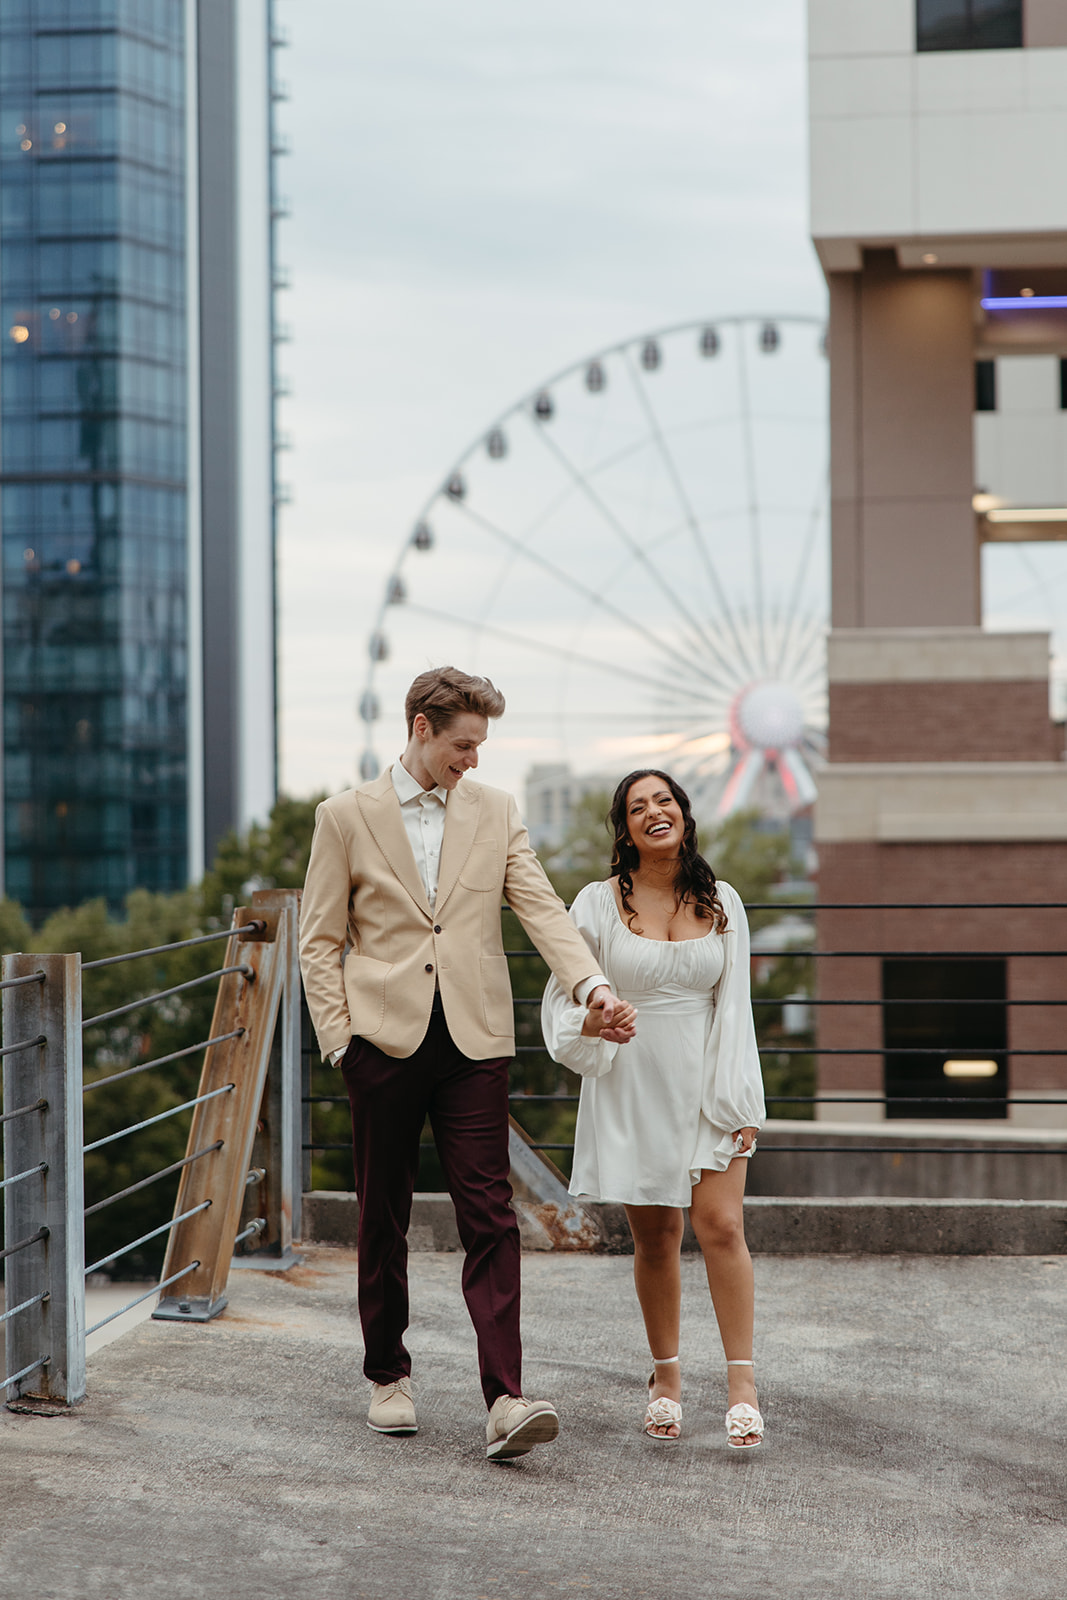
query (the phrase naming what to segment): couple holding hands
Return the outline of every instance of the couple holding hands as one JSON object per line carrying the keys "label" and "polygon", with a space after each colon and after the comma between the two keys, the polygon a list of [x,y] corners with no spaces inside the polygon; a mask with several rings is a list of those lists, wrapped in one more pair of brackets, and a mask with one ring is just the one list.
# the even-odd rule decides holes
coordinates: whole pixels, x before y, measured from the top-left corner
{"label": "couple holding hands", "polygon": [[520,1247],[509,1182],[508,1067],[514,1052],[512,999],[499,919],[502,899],[511,907],[552,971],[541,1012],[550,1055],[582,1075],[571,1193],[624,1204],[634,1242],[634,1277],[653,1362],[643,1426],[650,1439],[671,1443],[681,1436],[680,1251],[686,1207],[702,1251],[728,1368],[727,1443],[748,1450],[763,1440],[752,1363],[753,1279],[741,1213],[747,1163],[765,1112],[750,1004],[748,931],[741,900],[700,855],[687,795],[664,773],[644,769],[623,779],[612,802],[613,853],[610,876],[581,890],[568,914],[537,861],[512,796],[465,779],[505,701],[490,681],[447,667],[422,673],[407,692],[407,748],[384,776],[320,805],[301,909],[301,961],[308,1002],[322,1052],[340,1068],[351,1102],[358,1215],[358,1299],[372,1396],[367,1423],[379,1432],[416,1432],[408,1351],[407,1233],[424,1120],[428,1114],[465,1249],[462,1290],[477,1337],[489,1459],[508,1461],[557,1436],[560,1419],[551,1403],[522,1395],[519,1317]]}

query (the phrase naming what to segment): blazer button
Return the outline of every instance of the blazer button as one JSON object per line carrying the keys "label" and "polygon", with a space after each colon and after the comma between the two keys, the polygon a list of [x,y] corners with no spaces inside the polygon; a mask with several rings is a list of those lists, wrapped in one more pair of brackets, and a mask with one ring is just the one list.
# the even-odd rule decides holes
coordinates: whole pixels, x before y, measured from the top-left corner
{"label": "blazer button", "polygon": [[428,963],[425,967],[425,971],[428,973],[432,973],[434,969],[432,964]]}
{"label": "blazer button", "polygon": [[435,934],[439,934],[443,931],[440,925],[435,925],[433,930]]}

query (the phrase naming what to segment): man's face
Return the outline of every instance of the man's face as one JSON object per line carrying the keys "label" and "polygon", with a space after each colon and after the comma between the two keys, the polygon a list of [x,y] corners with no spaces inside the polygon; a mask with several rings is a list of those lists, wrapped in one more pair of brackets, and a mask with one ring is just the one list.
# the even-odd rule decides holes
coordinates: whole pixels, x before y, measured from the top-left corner
{"label": "man's face", "polygon": [[423,714],[416,716],[412,729],[415,761],[423,770],[412,773],[427,788],[438,786],[451,791],[467,771],[477,767],[479,748],[487,737],[489,719],[476,713],[467,712],[459,714],[436,734]]}

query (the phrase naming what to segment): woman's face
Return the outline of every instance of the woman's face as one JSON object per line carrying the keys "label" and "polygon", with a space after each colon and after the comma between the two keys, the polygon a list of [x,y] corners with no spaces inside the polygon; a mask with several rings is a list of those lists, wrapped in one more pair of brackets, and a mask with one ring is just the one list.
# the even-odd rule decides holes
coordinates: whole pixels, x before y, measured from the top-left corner
{"label": "woman's face", "polygon": [[660,778],[649,776],[636,780],[626,794],[626,819],[629,836],[642,859],[675,859],[680,854],[684,835],[684,822],[681,808],[667,784]]}

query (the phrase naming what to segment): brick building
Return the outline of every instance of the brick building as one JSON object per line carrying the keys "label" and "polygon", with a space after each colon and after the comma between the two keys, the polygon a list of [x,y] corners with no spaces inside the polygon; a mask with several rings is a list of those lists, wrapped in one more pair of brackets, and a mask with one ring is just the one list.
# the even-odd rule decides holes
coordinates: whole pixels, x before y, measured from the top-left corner
{"label": "brick building", "polygon": [[[873,1104],[820,1109],[860,1121],[883,1115],[882,1094],[964,1096],[967,1106],[924,1107],[921,1115],[1005,1116],[1004,1096],[1020,1101],[1067,1089],[1067,1054],[1024,1054],[1064,1048],[1067,1007],[1018,1004],[1067,998],[1067,960],[1040,953],[1063,948],[1064,912],[1032,908],[1030,901],[1067,901],[1067,772],[1062,728],[1049,717],[1049,635],[982,629],[981,544],[992,540],[1067,539],[1067,187],[1047,180],[1067,167],[1067,6],[1046,0],[884,0],[860,7],[847,0],[809,0],[812,233],[830,291],[832,612],[829,645],[829,754],[815,811],[821,902],[1023,902],[1021,909],[824,911],[819,918],[819,960],[820,999],[869,999],[869,1005],[819,1006],[819,1046],[848,1053],[821,1056],[819,1093],[872,1099]],[[1012,1120],[1046,1125],[1063,1113],[1013,1105]],[[918,1114],[900,1104],[889,1115]]]}

